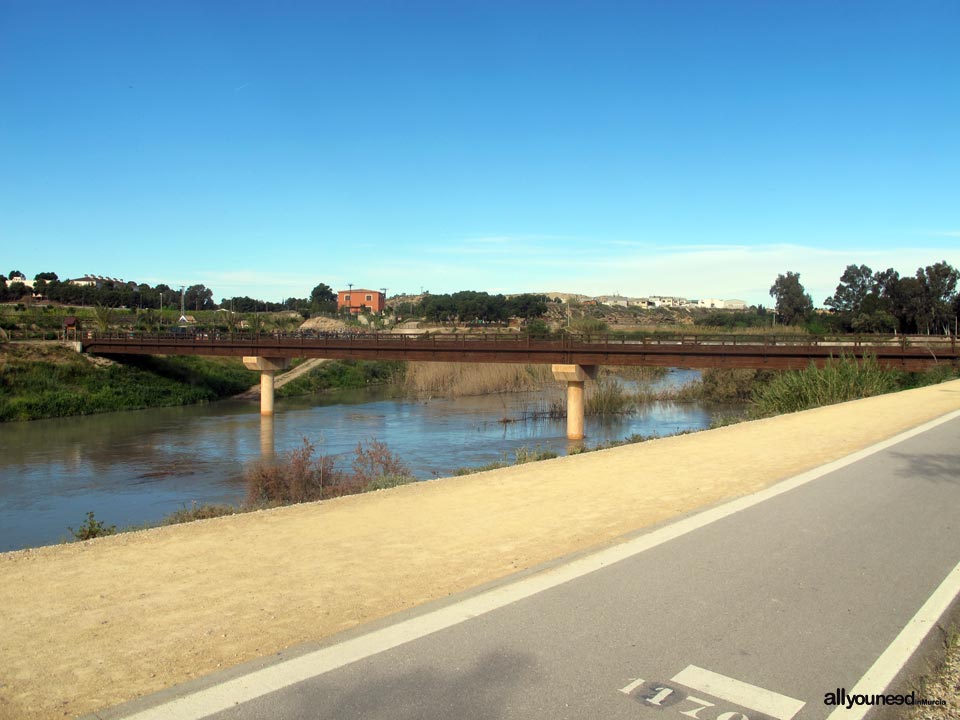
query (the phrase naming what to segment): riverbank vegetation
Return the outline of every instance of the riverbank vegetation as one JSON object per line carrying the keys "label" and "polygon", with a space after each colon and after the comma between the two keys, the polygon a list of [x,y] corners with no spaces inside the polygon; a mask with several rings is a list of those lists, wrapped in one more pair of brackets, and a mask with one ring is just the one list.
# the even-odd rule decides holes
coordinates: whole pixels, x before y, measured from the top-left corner
{"label": "riverbank vegetation", "polygon": [[254,463],[245,473],[246,497],[243,508],[251,509],[306,502],[384,489],[416,481],[408,468],[384,443],[374,439],[358,443],[354,450],[354,457],[349,469],[339,468],[334,457],[317,453],[316,447],[305,437],[301,446],[285,453],[278,459]]}
{"label": "riverbank vegetation", "polygon": [[337,360],[324,363],[277,389],[275,394],[279,398],[301,396],[336,389],[362,388],[370,385],[401,384],[405,371],[405,363],[396,361]]}
{"label": "riverbank vegetation", "polygon": [[535,391],[556,383],[549,365],[529,365],[506,363],[408,362],[403,380],[403,387],[406,392],[415,396],[458,397],[507,392]]}
{"label": "riverbank vegetation", "polygon": [[245,390],[257,381],[257,374],[245,369],[239,358],[126,356],[109,359],[81,355],[68,348],[53,344],[25,344],[11,343],[0,346],[0,421],[31,420],[153,407],[195,404],[229,397]]}

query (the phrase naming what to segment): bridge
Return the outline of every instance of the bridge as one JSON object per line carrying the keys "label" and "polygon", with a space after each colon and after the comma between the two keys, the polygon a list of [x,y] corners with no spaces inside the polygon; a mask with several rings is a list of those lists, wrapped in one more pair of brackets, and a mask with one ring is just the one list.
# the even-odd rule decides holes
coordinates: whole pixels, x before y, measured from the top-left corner
{"label": "bridge", "polygon": [[956,336],[814,336],[800,335],[666,334],[632,338],[614,335],[566,335],[544,338],[493,333],[411,334],[383,333],[313,333],[301,332],[268,334],[201,332],[161,333],[90,333],[76,345],[79,351],[105,355],[132,354],[242,356],[247,367],[261,372],[261,414],[273,414],[275,372],[287,369],[291,358],[305,358],[551,364],[555,378],[567,384],[567,434],[569,439],[583,438],[583,396],[585,380],[594,378],[599,365],[696,368],[802,369],[812,364],[821,367],[830,360],[846,356],[861,361],[870,357],[882,366],[909,371],[924,370],[938,364],[960,365]]}

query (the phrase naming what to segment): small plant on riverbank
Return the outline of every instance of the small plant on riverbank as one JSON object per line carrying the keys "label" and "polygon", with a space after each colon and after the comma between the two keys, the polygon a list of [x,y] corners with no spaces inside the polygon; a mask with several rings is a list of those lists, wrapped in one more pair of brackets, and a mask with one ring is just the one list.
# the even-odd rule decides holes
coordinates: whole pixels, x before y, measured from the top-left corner
{"label": "small plant on riverbank", "polygon": [[557,453],[551,450],[544,450],[538,445],[533,448],[522,446],[514,451],[514,464],[518,465],[550,459],[558,457]]}
{"label": "small plant on riverbank", "polygon": [[163,522],[164,525],[176,524],[236,514],[242,511],[235,506],[223,504],[198,504],[194,501],[189,508],[185,506],[178,510],[164,517]]}
{"label": "small plant on riverbank", "polygon": [[525,445],[515,449],[513,460],[509,460],[506,452],[502,453],[501,460],[474,467],[461,467],[454,471],[454,476],[463,476],[507,467],[556,458],[558,454],[550,449],[542,449],[539,444],[532,449]]}
{"label": "small plant on riverbank", "polygon": [[75,530],[71,527],[67,527],[74,539],[78,541],[82,541],[94,538],[116,534],[117,530],[115,525],[108,526],[96,519],[93,511],[87,513],[87,519]]}

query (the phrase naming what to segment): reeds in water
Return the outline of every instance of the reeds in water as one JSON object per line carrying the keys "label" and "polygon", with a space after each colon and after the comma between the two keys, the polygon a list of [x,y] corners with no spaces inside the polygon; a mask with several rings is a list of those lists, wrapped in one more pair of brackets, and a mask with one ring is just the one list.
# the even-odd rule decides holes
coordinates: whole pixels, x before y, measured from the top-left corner
{"label": "reeds in water", "polygon": [[555,383],[549,366],[500,363],[409,362],[404,381],[404,388],[410,393],[417,395],[433,395],[447,397],[457,397],[507,392],[517,392],[537,390]]}

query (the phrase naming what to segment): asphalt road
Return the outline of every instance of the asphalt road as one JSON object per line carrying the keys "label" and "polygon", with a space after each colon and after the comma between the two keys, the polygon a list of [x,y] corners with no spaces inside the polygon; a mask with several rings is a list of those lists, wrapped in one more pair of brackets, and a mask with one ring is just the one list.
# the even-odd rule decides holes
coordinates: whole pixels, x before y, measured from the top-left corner
{"label": "asphalt road", "polygon": [[[834,709],[823,701],[835,689],[881,694],[901,659],[878,660],[945,580],[960,578],[960,418],[954,418],[824,474],[812,473],[740,502],[695,515],[649,532],[598,557],[585,558],[479,592],[324,644],[247,674],[235,672],[99,715],[103,717],[329,718],[447,719],[611,718],[665,720],[714,720],[827,718]],[[957,588],[950,585],[940,594],[951,599]]]}

